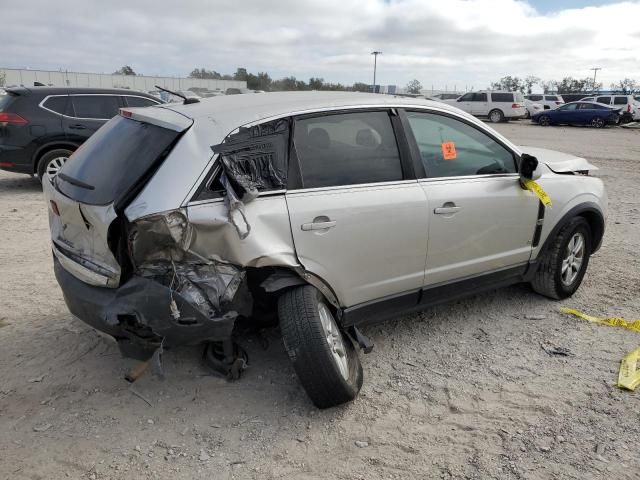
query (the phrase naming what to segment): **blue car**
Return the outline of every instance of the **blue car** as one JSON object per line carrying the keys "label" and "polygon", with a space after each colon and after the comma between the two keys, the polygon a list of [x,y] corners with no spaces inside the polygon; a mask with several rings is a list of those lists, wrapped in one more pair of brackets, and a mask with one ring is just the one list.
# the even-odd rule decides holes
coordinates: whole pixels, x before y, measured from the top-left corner
{"label": "blue car", "polygon": [[565,104],[553,110],[545,110],[531,116],[532,121],[541,125],[546,126],[556,124],[590,125],[596,128],[602,128],[609,124],[618,124],[620,121],[620,108],[613,108],[607,105],[593,102],[578,101]]}

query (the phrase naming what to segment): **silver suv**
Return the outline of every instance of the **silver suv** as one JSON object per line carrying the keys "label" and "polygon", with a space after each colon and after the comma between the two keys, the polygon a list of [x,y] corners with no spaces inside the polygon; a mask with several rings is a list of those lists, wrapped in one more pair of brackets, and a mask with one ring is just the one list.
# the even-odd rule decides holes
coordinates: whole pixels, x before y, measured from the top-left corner
{"label": "silver suv", "polygon": [[[362,385],[363,371],[354,345],[369,351],[372,346],[359,327],[481,291],[519,282],[530,282],[536,292],[557,300],[572,295],[581,284],[591,254],[599,248],[604,232],[607,198],[602,182],[587,173],[595,168],[582,158],[533,147],[518,147],[470,115],[442,103],[370,94],[317,92],[227,96],[188,105],[171,104],[141,109],[127,108],[97,132],[44,187],[49,213],[55,272],[71,314],[115,338],[124,354],[144,359],[166,347],[206,342],[209,361],[230,377],[237,378],[246,359],[232,339],[237,319],[258,324],[277,318],[287,352],[306,391],[319,408],[329,407],[354,399]],[[553,201],[552,209],[542,203],[542,188]]]}

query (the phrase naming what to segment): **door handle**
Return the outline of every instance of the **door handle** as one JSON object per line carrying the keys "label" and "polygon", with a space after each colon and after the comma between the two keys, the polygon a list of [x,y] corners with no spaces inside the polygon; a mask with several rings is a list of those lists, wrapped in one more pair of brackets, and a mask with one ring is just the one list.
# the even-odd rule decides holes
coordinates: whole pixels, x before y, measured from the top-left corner
{"label": "door handle", "polygon": [[69,125],[70,130],[71,129],[82,130],[86,129],[86,126],[85,126],[81,124],[71,124],[73,125]]}
{"label": "door handle", "polygon": [[434,213],[437,214],[454,214],[461,210],[462,208],[463,207],[456,206],[454,202],[445,202],[442,207],[438,207],[434,209]]}
{"label": "door handle", "polygon": [[322,230],[332,228],[336,226],[336,221],[318,221],[320,222],[305,223],[300,226],[303,231]]}

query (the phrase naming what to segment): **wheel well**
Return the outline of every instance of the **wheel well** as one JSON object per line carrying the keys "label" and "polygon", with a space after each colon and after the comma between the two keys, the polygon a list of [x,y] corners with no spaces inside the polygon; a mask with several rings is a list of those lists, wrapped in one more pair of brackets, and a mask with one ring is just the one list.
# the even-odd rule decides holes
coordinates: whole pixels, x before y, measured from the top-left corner
{"label": "wheel well", "polygon": [[604,233],[604,222],[602,218],[598,213],[591,211],[585,211],[578,214],[578,216],[585,218],[589,225],[591,230],[592,236],[592,252],[590,253],[594,253],[599,249]]}
{"label": "wheel well", "polygon": [[79,147],[75,144],[65,143],[52,143],[54,144],[49,144],[42,147],[36,152],[34,156],[33,167],[33,173],[37,173],[40,160],[45,154],[53,150],[64,148],[69,150],[74,151]]}

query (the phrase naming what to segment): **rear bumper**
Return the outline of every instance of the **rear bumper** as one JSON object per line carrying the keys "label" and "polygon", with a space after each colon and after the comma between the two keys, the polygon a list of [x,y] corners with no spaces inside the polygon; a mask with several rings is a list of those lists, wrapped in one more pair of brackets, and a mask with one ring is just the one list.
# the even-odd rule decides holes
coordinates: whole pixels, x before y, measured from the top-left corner
{"label": "rear bumper", "polygon": [[12,172],[18,173],[33,174],[33,167],[29,153],[23,147],[19,147],[0,144],[0,169]]}
{"label": "rear bumper", "polygon": [[[140,359],[149,358],[153,352],[163,342],[163,346],[171,346],[195,344],[205,341],[222,341],[231,337],[237,315],[234,311],[219,317],[207,317],[188,302],[178,293],[150,279],[135,276],[118,288],[106,288],[93,286],[83,282],[64,269],[58,259],[54,255],[54,271],[69,310],[73,315],[94,328],[115,338],[123,355]],[[180,314],[177,319],[172,316],[170,306],[172,297]]]}

